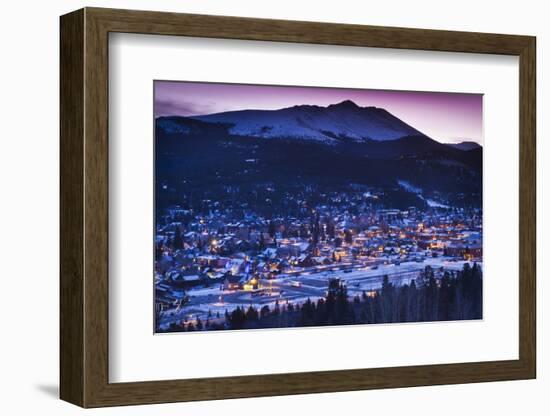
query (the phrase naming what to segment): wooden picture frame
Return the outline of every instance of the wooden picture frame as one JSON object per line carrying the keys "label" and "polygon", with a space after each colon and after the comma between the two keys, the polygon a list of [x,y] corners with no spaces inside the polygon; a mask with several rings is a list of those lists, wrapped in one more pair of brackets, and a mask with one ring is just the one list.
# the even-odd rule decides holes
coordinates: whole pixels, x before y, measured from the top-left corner
{"label": "wooden picture frame", "polygon": [[[536,378],[536,320],[535,257],[536,248],[535,123],[535,37],[336,24],[92,8],[86,8],[61,16],[61,79],[61,139],[60,348],[60,395],[62,399],[83,407],[93,407],[343,391]],[[520,69],[519,114],[520,196],[519,339],[519,359],[515,360],[298,373],[126,383],[110,383],[108,377],[108,67],[108,36],[111,32],[322,44],[509,55],[518,56]]]}

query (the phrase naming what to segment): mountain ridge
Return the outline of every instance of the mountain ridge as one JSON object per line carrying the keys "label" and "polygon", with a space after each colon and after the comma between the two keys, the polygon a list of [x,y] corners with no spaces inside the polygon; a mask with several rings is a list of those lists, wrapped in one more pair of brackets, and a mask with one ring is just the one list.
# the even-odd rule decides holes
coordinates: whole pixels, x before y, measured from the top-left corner
{"label": "mountain ridge", "polygon": [[196,116],[191,116],[186,118],[210,123],[227,125],[229,134],[241,136],[267,138],[295,138],[321,141],[330,144],[335,144],[342,140],[362,142],[370,140],[381,141],[395,140],[407,136],[425,135],[386,110],[378,107],[361,107],[349,99],[336,104],[331,104],[325,107],[313,105],[298,105],[275,110],[259,110],[253,109],[239,110]]}
{"label": "mountain ridge", "polygon": [[480,144],[474,141],[468,140],[464,140],[464,141],[457,143],[447,143],[447,145],[456,149],[458,149],[462,151],[468,151],[477,149],[482,147]]}
{"label": "mountain ridge", "polygon": [[[387,201],[405,206],[426,204],[418,196],[402,188],[399,181],[404,181],[422,189],[426,198],[465,206],[480,204],[482,191],[482,147],[469,150],[462,150],[435,140],[402,122],[384,109],[372,107],[360,107],[349,100],[325,107],[313,106],[297,106],[279,110],[243,110],[206,116],[162,116],[155,120],[155,167],[158,190],[163,196],[162,204],[169,204],[178,193],[191,189],[207,198],[213,193],[223,193],[234,187],[251,190],[258,184],[272,183],[283,192],[293,192],[305,184],[313,184],[321,189],[343,189],[352,183],[384,190]],[[250,123],[235,131],[235,123],[251,117],[257,121],[257,113],[282,115],[281,122],[291,117],[293,128],[300,119],[309,134],[317,115],[326,116],[327,111],[334,117],[339,114],[344,122],[353,121],[357,114],[372,116],[378,126],[384,126],[388,136],[383,140],[346,135],[332,125],[316,123],[315,138],[286,134],[293,129],[266,129],[258,135],[251,134]]]}

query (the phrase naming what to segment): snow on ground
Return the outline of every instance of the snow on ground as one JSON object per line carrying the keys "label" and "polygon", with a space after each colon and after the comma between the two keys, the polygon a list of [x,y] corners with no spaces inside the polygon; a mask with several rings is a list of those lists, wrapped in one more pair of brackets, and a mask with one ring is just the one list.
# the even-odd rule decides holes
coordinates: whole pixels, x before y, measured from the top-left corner
{"label": "snow on ground", "polygon": [[447,205],[443,204],[431,199],[426,199],[427,205],[433,208],[451,208]]}
{"label": "snow on ground", "polygon": [[[305,271],[297,275],[281,275],[276,279],[260,281],[262,290],[253,292],[238,290],[221,290],[221,285],[218,284],[208,288],[195,288],[188,291],[191,301],[184,307],[171,310],[166,312],[162,321],[166,326],[169,322],[183,320],[194,320],[199,316],[204,322],[210,312],[214,321],[218,312],[222,320],[226,310],[230,312],[239,306],[246,307],[252,306],[258,310],[267,305],[272,310],[278,300],[281,306],[288,301],[298,306],[309,299],[315,301],[325,297],[329,279],[338,278],[345,282],[350,297],[360,294],[364,291],[375,290],[381,287],[384,276],[388,275],[390,282],[397,286],[410,283],[412,279],[417,279],[420,271],[429,266],[436,270],[440,269],[457,271],[463,268],[465,261],[455,261],[447,257],[430,258],[420,262],[405,262],[398,265],[393,264],[381,265],[377,267],[355,265],[355,268],[347,267],[347,272],[340,270]],[[477,264],[482,267],[482,262]]]}
{"label": "snow on ground", "polygon": [[409,182],[404,180],[397,180],[398,184],[405,190],[408,192],[414,193],[417,194],[422,194],[422,189],[420,188],[415,186]]}
{"label": "snow on ground", "polygon": [[436,208],[450,208],[449,206],[441,203],[432,199],[425,198],[422,193],[422,189],[413,185],[413,184],[407,181],[403,180],[398,180],[397,182],[399,186],[401,186],[405,191],[409,192],[414,193],[423,200],[425,200],[429,207]]}

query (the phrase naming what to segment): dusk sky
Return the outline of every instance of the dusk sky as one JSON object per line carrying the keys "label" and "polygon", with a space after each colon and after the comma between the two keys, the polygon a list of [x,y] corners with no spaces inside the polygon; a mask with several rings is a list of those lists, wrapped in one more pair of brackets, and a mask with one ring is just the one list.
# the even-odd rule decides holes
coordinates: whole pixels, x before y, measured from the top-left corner
{"label": "dusk sky", "polygon": [[273,86],[234,84],[160,81],[154,81],[155,95],[155,117],[173,115],[188,116],[209,114],[228,111],[248,109],[277,109],[305,104],[325,106],[347,100],[351,100],[360,106],[374,106],[383,108],[410,125],[435,140],[451,143],[469,140],[482,144],[482,94],[473,94],[356,89]]}

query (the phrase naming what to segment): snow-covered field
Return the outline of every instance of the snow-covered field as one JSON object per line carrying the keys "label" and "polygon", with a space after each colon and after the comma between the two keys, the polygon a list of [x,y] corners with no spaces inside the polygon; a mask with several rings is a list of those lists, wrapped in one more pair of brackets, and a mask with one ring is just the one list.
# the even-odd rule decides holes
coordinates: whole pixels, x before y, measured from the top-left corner
{"label": "snow-covered field", "polygon": [[304,271],[297,275],[282,275],[276,279],[260,281],[260,289],[256,291],[232,290],[222,290],[222,286],[217,284],[207,288],[193,288],[186,293],[190,298],[190,302],[183,307],[166,311],[161,319],[162,325],[165,326],[174,321],[188,320],[193,321],[199,317],[203,321],[207,319],[210,312],[210,320],[216,320],[217,313],[222,321],[226,310],[230,312],[239,306],[244,307],[252,306],[259,309],[266,305],[272,309],[277,301],[283,306],[287,301],[296,305],[305,302],[309,297],[312,301],[325,297],[329,279],[338,278],[345,282],[350,297],[365,291],[375,290],[381,287],[384,276],[388,275],[390,282],[397,286],[410,283],[414,279],[418,278],[419,272],[427,266],[431,266],[436,271],[442,268],[446,270],[461,270],[466,262],[462,261],[454,261],[450,258],[444,257],[427,258],[422,262],[405,262],[398,265],[393,264],[381,265],[376,267],[356,265],[352,268],[348,267],[346,272],[342,270],[312,271]]}

